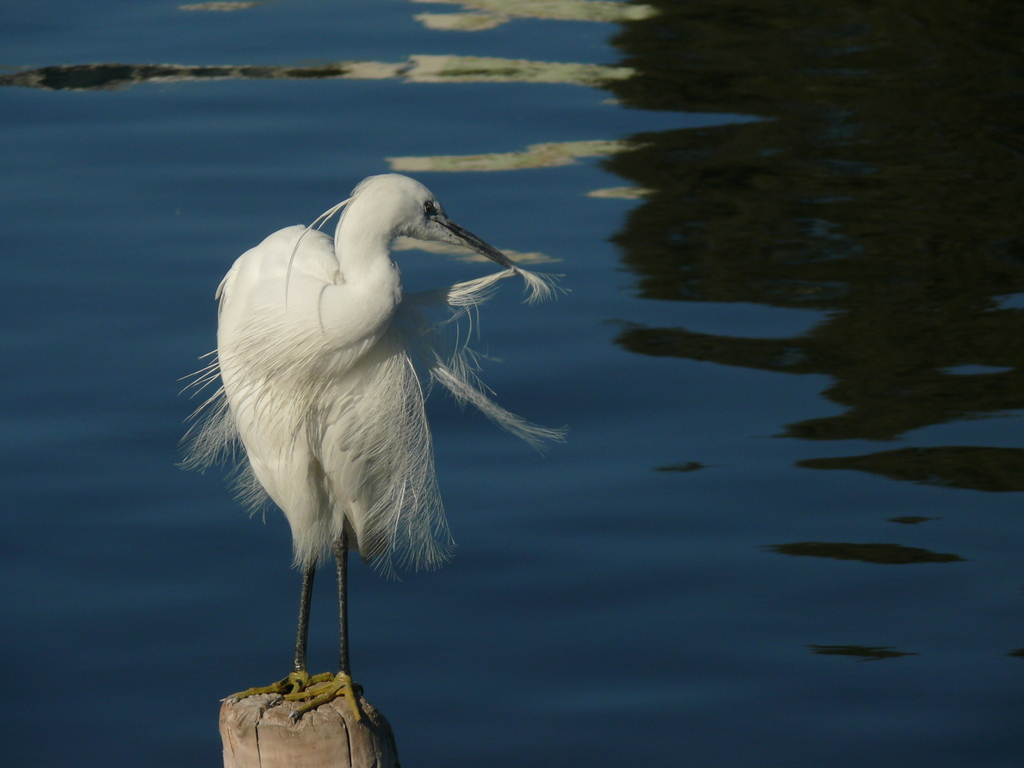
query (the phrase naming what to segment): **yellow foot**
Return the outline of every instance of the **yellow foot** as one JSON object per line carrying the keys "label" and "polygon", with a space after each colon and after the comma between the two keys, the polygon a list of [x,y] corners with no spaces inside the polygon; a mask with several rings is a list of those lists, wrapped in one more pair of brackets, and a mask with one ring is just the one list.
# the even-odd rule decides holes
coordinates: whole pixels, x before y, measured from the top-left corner
{"label": "yellow foot", "polygon": [[233,695],[229,698],[234,702],[247,697],[260,694],[273,694],[286,695],[298,693],[306,690],[310,685],[333,680],[334,676],[329,673],[323,673],[311,677],[306,671],[292,673],[287,677],[267,686],[251,688]]}
{"label": "yellow foot", "polygon": [[305,703],[291,713],[291,718],[296,721],[304,714],[341,696],[346,697],[356,720],[362,720],[362,715],[358,706],[358,695],[361,691],[361,687],[353,682],[349,675],[340,673],[333,675],[327,673],[310,678],[309,684],[301,690],[286,694],[284,698],[289,701],[305,701]]}

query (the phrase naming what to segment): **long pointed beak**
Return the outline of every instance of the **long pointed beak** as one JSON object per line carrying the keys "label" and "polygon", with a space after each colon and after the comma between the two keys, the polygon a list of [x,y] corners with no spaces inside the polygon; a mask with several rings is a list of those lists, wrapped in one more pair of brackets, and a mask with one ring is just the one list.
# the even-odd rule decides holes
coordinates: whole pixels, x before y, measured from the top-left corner
{"label": "long pointed beak", "polygon": [[500,251],[472,233],[445,217],[440,216],[434,220],[449,232],[453,238],[452,242],[469,248],[483,255],[502,266],[509,269],[517,269],[517,265],[509,259]]}

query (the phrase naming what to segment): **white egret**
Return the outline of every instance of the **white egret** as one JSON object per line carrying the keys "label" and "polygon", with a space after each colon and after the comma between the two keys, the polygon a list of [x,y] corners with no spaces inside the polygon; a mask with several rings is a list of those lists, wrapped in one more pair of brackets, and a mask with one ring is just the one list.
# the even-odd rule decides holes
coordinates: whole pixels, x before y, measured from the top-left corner
{"label": "white egret", "polygon": [[[463,338],[446,341],[448,321],[431,325],[422,313],[432,305],[446,306],[450,315],[461,316],[486,299],[498,280],[515,274],[524,277],[530,301],[546,297],[552,291],[550,280],[522,269],[494,248],[450,220],[435,197],[422,184],[398,174],[365,178],[347,199],[309,225],[283,228],[238,258],[220,284],[216,360],[196,376],[202,387],[220,377],[222,385],[197,413],[202,418],[189,433],[187,466],[203,468],[243,447],[237,482],[246,500],[257,505],[268,496],[284,513],[291,527],[296,565],[303,571],[297,639],[292,674],[277,683],[239,693],[236,698],[271,691],[301,703],[293,718],[343,694],[360,717],[348,659],[346,575],[349,549],[389,570],[395,559],[414,567],[434,567],[447,557],[450,541],[435,478],[430,434],[420,379],[447,387],[461,403],[471,402],[497,424],[531,443],[561,438],[562,432],[533,425],[499,407],[485,395],[476,374],[476,360]],[[467,246],[505,267],[504,271],[438,291],[402,296],[399,270],[389,255],[392,241],[401,235]],[[330,551],[338,569],[340,617],[339,673],[310,676],[305,666],[311,589],[316,565]],[[314,227],[343,208],[333,240]]]}

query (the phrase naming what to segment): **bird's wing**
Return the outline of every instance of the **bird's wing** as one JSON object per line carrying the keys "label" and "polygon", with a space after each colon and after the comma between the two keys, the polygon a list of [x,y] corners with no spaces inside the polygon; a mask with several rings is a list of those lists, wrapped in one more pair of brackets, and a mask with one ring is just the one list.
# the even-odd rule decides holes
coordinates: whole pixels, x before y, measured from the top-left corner
{"label": "bird's wing", "polygon": [[323,430],[317,437],[317,454],[336,504],[353,526],[363,558],[375,558],[386,571],[394,562],[415,567],[433,567],[446,559],[450,543],[434,472],[432,448],[420,383],[402,340],[390,330],[325,394],[326,417],[313,419]]}
{"label": "bird's wing", "polygon": [[[281,446],[292,443],[298,427],[293,401],[273,383],[301,379],[296,367],[311,348],[312,336],[284,318],[284,283],[288,260],[294,249],[297,280],[292,292],[295,306],[308,307],[310,294],[315,295],[338,274],[332,239],[319,231],[310,231],[299,240],[306,227],[292,226],[276,232],[237,258],[217,288],[218,312],[218,349],[212,362],[194,375],[192,386],[199,391],[221,380],[220,386],[192,415],[193,424],[183,440],[185,452],[184,466],[201,470],[223,460],[236,464],[235,485],[241,497],[255,509],[262,505],[269,490],[280,506],[288,502],[269,479],[282,459]],[[265,482],[256,481],[261,474]]]}

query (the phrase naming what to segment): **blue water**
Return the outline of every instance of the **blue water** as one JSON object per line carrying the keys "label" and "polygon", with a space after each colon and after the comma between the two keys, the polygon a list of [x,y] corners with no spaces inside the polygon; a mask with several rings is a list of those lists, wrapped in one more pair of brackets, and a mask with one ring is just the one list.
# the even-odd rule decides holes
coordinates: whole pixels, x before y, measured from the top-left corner
{"label": "blue water", "polygon": [[[592,190],[632,185],[597,157],[531,170],[418,174],[457,221],[499,247],[550,255],[568,293],[555,302],[528,308],[510,285],[481,313],[486,380],[503,406],[540,424],[569,427],[569,441],[542,456],[440,396],[430,402],[439,480],[458,550],[446,568],[390,581],[359,565],[351,581],[353,672],[395,729],[403,764],[410,766],[616,765],[1007,766],[1019,764],[1021,752],[1022,604],[1020,487],[990,490],[847,469],[811,470],[796,462],[946,445],[1022,449],[1020,407],[966,414],[880,439],[810,440],[784,436],[789,425],[843,414],[828,374],[632,352],[619,339],[625,328],[680,328],[712,338],[804,339],[843,314],[837,307],[771,304],[754,296],[685,301],[646,298],[614,238],[645,201],[587,197]],[[49,766],[216,766],[218,699],[289,671],[298,591],[286,524],[276,510],[250,520],[217,473],[185,473],[176,467],[184,421],[197,403],[178,393],[215,341],[215,288],[234,258],[276,228],[310,220],[396,156],[515,152],[535,143],[615,139],[787,118],[751,109],[644,110],[620,103],[606,89],[565,84],[230,79],[141,83],[108,91],[0,87],[3,386],[0,392],[4,604],[0,651],[7,684],[0,729],[5,764]],[[613,24],[521,19],[482,32],[432,32],[412,17],[454,7],[400,2],[277,2],[228,13],[179,11],[173,2],[22,3],[0,12],[1,73],[89,63],[304,66],[343,60],[398,62],[423,53],[616,65]],[[769,547],[797,542],[897,543],[964,560],[893,565],[830,557],[787,557]],[[397,254],[407,287],[437,286],[487,273],[491,268],[411,251]],[[309,658],[316,672],[336,663],[331,572],[322,572],[315,597]],[[943,366],[961,379],[1020,368],[1001,359],[963,359]],[[816,654],[810,646],[894,649],[907,655],[862,660],[855,653]],[[930,518],[914,526],[889,521],[901,515]]]}

